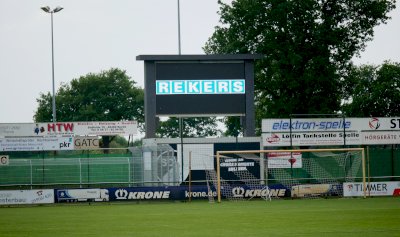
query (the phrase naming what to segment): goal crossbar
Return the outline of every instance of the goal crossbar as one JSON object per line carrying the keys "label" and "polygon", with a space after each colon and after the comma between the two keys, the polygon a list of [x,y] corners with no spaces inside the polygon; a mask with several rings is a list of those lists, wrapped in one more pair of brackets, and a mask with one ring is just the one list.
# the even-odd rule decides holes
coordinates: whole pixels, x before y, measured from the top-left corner
{"label": "goal crossbar", "polygon": [[288,153],[295,152],[344,152],[357,151],[361,152],[362,164],[362,173],[363,193],[363,197],[366,198],[366,191],[367,187],[366,182],[366,174],[365,153],[364,148],[334,148],[332,149],[298,149],[276,150],[243,150],[221,151],[216,151],[217,167],[217,193],[218,203],[222,202],[221,201],[221,181],[220,160],[224,155],[231,154],[243,154],[266,153],[275,153],[290,152]]}

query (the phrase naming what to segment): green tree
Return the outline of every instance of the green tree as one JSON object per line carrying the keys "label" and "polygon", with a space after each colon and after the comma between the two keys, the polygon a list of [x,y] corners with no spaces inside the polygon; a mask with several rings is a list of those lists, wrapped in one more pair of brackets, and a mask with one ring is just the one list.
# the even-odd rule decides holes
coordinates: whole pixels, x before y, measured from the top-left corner
{"label": "green tree", "polygon": [[[129,146],[128,143],[128,142],[125,137],[118,136],[114,136],[112,140],[109,145],[110,148],[125,148]],[[100,141],[100,145],[102,145],[103,141],[101,139]]]}
{"label": "green tree", "polygon": [[352,68],[346,81],[347,88],[345,96],[346,101],[343,106],[343,110],[348,117],[367,117],[371,116],[378,117],[383,117],[398,116],[400,113],[400,63],[393,63],[388,61],[380,66],[364,65]]}
{"label": "green tree", "polygon": [[[183,118],[182,121],[183,125],[182,136],[185,137],[204,137],[217,136],[222,132],[217,128],[217,119],[213,117],[205,117],[203,118]],[[160,137],[169,137],[174,138],[181,137],[180,130],[179,119],[172,117],[165,121],[161,121],[159,126],[157,130],[157,135]]]}
{"label": "green tree", "polygon": [[[365,48],[366,42],[372,39],[374,27],[389,20],[387,13],[395,8],[395,0],[374,1],[368,0],[305,0],[301,1],[263,0],[236,0],[230,5],[219,2],[220,6],[221,26],[217,26],[214,33],[209,39],[204,48],[205,52],[209,54],[251,53],[263,54],[264,58],[256,62],[255,73],[255,97],[257,126],[262,118],[275,117],[287,117],[291,114],[310,114],[335,113],[340,110],[343,76],[351,64],[351,58]],[[236,124],[237,129],[238,119],[228,119]]]}
{"label": "green tree", "polygon": [[[109,70],[98,73],[90,73],[77,79],[73,79],[70,83],[61,85],[56,95],[56,113],[58,121],[108,121],[135,120],[142,124],[144,120],[144,90],[136,86],[136,83],[127,76],[125,71],[115,68]],[[34,116],[35,122],[49,122],[52,120],[51,93],[41,94],[37,100],[38,104],[38,108]],[[108,147],[111,138],[104,135],[103,140],[104,145]]]}

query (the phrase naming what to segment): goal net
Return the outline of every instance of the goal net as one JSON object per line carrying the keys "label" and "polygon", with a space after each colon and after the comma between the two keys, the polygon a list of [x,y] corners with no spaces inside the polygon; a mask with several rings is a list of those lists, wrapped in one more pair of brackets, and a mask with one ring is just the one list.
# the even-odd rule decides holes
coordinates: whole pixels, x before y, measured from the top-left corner
{"label": "goal net", "polygon": [[[223,198],[229,200],[250,200],[254,198],[263,198],[267,200],[274,198],[316,198],[332,196],[343,197],[343,182],[363,182],[365,188],[365,173],[364,148],[344,148],[342,149],[308,149],[286,150],[264,150],[242,151],[218,151],[216,157],[216,163],[215,170],[209,170],[210,175],[207,176],[208,182],[216,186],[218,202]],[[366,193],[364,187],[364,198]]]}

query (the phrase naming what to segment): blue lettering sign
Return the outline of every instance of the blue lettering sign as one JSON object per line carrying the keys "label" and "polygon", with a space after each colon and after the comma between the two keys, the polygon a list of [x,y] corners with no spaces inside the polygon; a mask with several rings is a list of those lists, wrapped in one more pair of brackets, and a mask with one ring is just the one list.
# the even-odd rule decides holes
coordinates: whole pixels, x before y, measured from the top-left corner
{"label": "blue lettering sign", "polygon": [[305,131],[310,130],[308,131],[317,130],[338,130],[349,129],[351,126],[351,121],[346,121],[339,119],[341,120],[329,121],[310,121],[296,120],[292,120],[291,124],[288,122],[281,120],[278,122],[274,122],[272,125],[272,130],[275,131],[289,130],[296,131]]}

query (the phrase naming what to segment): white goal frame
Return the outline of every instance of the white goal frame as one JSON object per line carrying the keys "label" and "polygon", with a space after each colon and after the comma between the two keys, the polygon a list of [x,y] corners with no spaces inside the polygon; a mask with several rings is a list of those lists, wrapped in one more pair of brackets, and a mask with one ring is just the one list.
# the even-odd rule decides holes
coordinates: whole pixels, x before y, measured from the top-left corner
{"label": "white goal frame", "polygon": [[273,153],[280,153],[284,152],[288,153],[295,152],[342,152],[361,151],[362,165],[361,169],[362,169],[363,196],[366,199],[366,189],[367,191],[366,182],[366,175],[365,152],[364,148],[336,148],[327,149],[293,149],[271,150],[247,150],[225,151],[216,151],[217,175],[217,191],[218,203],[222,202],[221,201],[221,181],[220,164],[220,160],[224,155],[233,154],[245,154],[260,153],[264,154]]}

